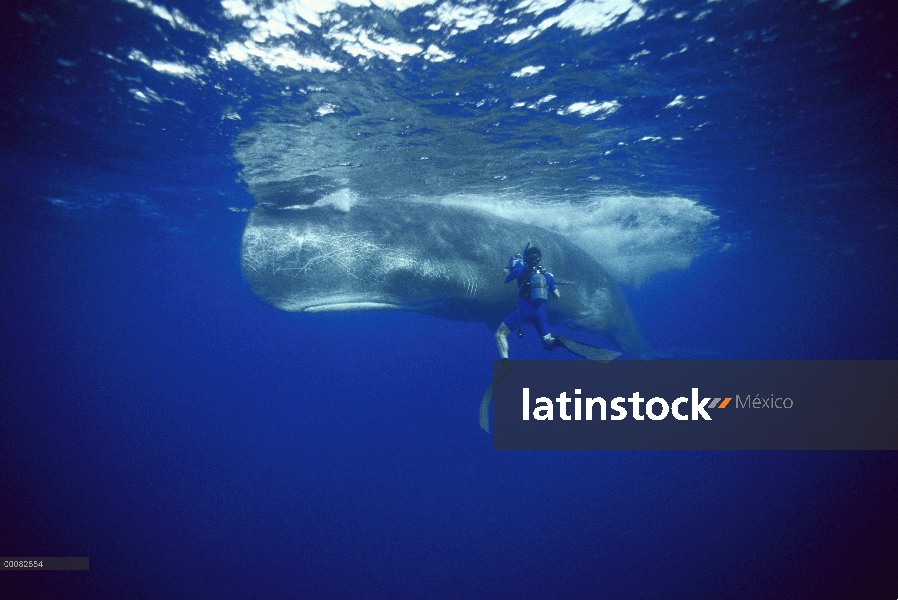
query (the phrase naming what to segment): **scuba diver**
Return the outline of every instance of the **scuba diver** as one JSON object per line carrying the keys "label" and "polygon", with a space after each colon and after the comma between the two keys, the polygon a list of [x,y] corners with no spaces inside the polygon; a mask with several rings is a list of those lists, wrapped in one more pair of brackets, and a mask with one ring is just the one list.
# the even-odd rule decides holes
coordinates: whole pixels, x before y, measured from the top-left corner
{"label": "scuba diver", "polygon": [[530,323],[537,329],[545,349],[552,350],[556,344],[556,340],[549,331],[546,307],[550,291],[557,298],[561,297],[553,275],[541,265],[541,251],[528,243],[522,254],[516,254],[509,259],[505,284],[516,279],[518,288],[518,307],[500,325],[495,334],[496,343],[502,359],[508,359],[508,345],[507,336],[515,329],[519,330],[519,338],[523,335],[519,327],[524,323]]}
{"label": "scuba diver", "polygon": [[532,324],[540,334],[544,348],[550,351],[557,346],[565,348],[574,354],[590,360],[607,362],[619,356],[619,352],[596,347],[569,339],[561,335],[553,336],[549,330],[546,307],[550,291],[555,298],[561,298],[555,279],[541,264],[541,251],[528,243],[523,252],[515,255],[509,259],[505,284],[516,279],[519,297],[517,309],[506,318],[495,332],[495,338],[502,359],[493,375],[493,380],[484,392],[480,407],[480,427],[489,434],[490,428],[489,415],[493,397],[493,390],[513,369],[508,358],[508,344],[507,337],[513,329],[518,329],[518,336],[522,337],[521,325],[526,322]]}

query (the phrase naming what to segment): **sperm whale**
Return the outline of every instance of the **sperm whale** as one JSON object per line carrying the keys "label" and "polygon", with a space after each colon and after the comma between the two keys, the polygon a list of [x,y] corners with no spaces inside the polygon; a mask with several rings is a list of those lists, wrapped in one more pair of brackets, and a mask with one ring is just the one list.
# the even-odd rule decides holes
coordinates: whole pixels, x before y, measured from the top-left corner
{"label": "sperm whale", "polygon": [[243,272],[253,291],[268,303],[283,310],[310,313],[330,311],[383,310],[417,311],[452,320],[481,321],[495,328],[516,303],[516,291],[511,284],[505,286],[503,270],[507,257],[529,242],[542,248],[543,261],[559,281],[573,283],[563,288],[562,298],[550,301],[549,320],[580,330],[606,335],[623,350],[644,357],[649,349],[617,284],[595,259],[559,234],[531,225],[525,225],[479,210],[426,202],[387,205],[374,202],[345,207],[306,205],[287,208],[261,204],[252,209],[244,231],[241,254]]}

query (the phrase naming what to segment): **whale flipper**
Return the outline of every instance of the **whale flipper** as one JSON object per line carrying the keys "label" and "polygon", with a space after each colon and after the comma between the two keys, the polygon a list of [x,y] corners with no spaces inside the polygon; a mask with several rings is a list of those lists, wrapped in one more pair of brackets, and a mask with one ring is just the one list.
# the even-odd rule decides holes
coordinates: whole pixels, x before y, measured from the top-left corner
{"label": "whale flipper", "polygon": [[489,414],[493,396],[494,387],[499,385],[513,369],[508,359],[503,359],[499,369],[494,372],[493,379],[485,391],[480,406],[480,425],[483,430],[488,433],[490,432],[489,423]]}
{"label": "whale flipper", "polygon": [[486,433],[490,433],[489,415],[493,394],[493,384],[490,383],[483,395],[480,407],[480,426]]}
{"label": "whale flipper", "polygon": [[622,353],[606,349],[599,348],[571,340],[561,335],[556,335],[555,339],[557,343],[577,355],[590,360],[608,362],[619,356]]}

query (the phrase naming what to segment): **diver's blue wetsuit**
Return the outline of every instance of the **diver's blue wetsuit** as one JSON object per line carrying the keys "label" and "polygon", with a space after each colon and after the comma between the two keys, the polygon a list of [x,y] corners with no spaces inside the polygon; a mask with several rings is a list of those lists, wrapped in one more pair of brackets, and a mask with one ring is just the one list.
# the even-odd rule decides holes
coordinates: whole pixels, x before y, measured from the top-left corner
{"label": "diver's blue wetsuit", "polygon": [[[519,292],[518,308],[502,321],[509,330],[517,329],[523,323],[530,323],[536,328],[542,338],[550,333],[545,300],[536,301],[530,300],[530,289],[529,280],[535,270],[523,263],[519,263],[509,272],[505,279],[505,284],[516,279]],[[556,283],[551,273],[541,270],[552,293],[556,292]]]}

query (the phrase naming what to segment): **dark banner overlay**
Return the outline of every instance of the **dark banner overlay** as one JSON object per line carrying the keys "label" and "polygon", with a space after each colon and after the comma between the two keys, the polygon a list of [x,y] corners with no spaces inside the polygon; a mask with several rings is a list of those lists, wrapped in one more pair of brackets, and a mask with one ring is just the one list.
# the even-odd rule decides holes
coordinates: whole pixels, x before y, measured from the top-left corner
{"label": "dark banner overlay", "polygon": [[605,363],[585,361],[518,361],[494,363],[493,418],[493,448],[500,450],[612,449],[617,450],[898,450],[898,361],[616,361]]}

